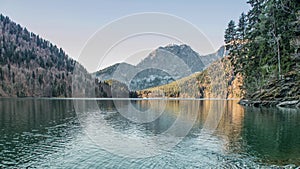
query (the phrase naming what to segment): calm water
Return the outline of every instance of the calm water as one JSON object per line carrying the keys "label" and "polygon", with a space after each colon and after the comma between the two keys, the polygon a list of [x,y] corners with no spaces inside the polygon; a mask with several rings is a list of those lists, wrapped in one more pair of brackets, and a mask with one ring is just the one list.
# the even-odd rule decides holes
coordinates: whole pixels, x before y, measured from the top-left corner
{"label": "calm water", "polygon": [[[132,101],[97,101],[100,110],[79,107],[76,111],[72,100],[30,99],[0,99],[0,168],[136,168],[264,168],[275,167],[295,168],[300,165],[300,111],[292,109],[262,108],[245,108],[239,105],[234,101],[161,101],[163,104],[148,100]],[[160,135],[169,129],[176,121],[180,115],[185,115],[180,118],[179,129],[174,132],[175,137],[182,137],[180,129],[189,124],[193,124],[191,129],[181,142],[157,155],[146,158],[136,158],[128,157],[108,151],[89,132],[89,126],[98,126],[96,118],[103,118],[98,121],[105,128],[111,128],[114,133],[127,136],[139,140]],[[159,113],[159,117],[153,121],[149,115],[142,116],[152,122],[144,123],[134,122],[135,113],[127,112],[126,117],[117,108],[127,107],[129,103],[133,105],[134,109],[144,112],[148,110],[159,111],[162,104],[164,111]],[[115,137],[116,140],[103,140],[103,145],[107,142],[127,142],[122,138]],[[85,105],[92,104],[96,101],[81,101]],[[157,143],[158,150],[161,145]]]}

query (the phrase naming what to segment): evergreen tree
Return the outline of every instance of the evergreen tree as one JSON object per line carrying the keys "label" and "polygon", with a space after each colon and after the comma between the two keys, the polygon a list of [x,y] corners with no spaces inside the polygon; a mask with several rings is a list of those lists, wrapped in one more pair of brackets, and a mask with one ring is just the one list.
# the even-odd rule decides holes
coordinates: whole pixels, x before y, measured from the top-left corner
{"label": "evergreen tree", "polygon": [[[297,27],[299,27],[299,19],[297,19],[297,14],[299,14],[299,2],[296,0],[250,0],[246,3],[250,4],[251,8],[249,12],[241,15],[236,30],[236,37],[232,39],[231,32],[234,32],[233,21],[231,21],[225,32],[225,41],[231,60],[235,67],[240,67],[236,70],[241,72],[245,77],[245,86],[250,92],[261,89],[267,82],[276,78],[280,79],[288,72],[293,70],[292,68],[297,66],[297,63],[293,62],[292,56],[295,52],[295,47],[291,44],[292,40],[299,35],[299,31],[297,31]],[[230,43],[234,39],[234,43]]]}
{"label": "evergreen tree", "polygon": [[225,36],[224,34],[225,41],[224,39],[226,46],[226,50],[230,50],[228,51],[232,50],[233,44],[235,40],[236,36],[236,28],[235,23],[232,19],[228,24],[228,26],[226,30],[225,31]]}
{"label": "evergreen tree", "polygon": [[246,34],[247,20],[245,13],[242,13],[239,19],[237,31],[237,38],[241,40],[244,40]]}

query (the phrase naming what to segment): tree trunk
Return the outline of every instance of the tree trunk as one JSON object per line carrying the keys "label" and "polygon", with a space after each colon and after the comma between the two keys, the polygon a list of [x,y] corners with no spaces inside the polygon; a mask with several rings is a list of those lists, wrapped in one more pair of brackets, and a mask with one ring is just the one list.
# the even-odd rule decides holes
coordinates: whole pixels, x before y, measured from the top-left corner
{"label": "tree trunk", "polygon": [[281,79],[281,63],[280,58],[281,60],[280,51],[280,47],[279,40],[280,39],[276,38],[277,46],[277,50],[278,64],[278,69],[279,79]]}

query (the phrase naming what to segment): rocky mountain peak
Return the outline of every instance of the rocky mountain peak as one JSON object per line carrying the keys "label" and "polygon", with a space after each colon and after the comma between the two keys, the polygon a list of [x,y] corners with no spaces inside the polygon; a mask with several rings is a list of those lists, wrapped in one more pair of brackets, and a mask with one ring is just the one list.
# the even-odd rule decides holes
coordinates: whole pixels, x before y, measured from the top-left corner
{"label": "rocky mountain peak", "polygon": [[108,80],[113,78],[113,76],[120,79],[116,79],[127,85],[130,80],[130,88],[134,90],[138,90],[161,85],[169,83],[173,81],[190,75],[196,72],[201,72],[205,67],[209,65],[214,61],[218,59],[223,56],[224,50],[220,50],[213,54],[206,56],[201,56],[196,52],[189,46],[185,44],[178,45],[176,44],[171,44],[163,47],[160,47],[153,51],[143,60],[135,66],[124,63],[114,65],[99,71],[95,74],[97,78],[101,81]]}
{"label": "rocky mountain peak", "polygon": [[189,68],[192,73],[202,71],[205,66],[201,60],[200,55],[196,52],[189,46],[185,44],[179,45],[175,44],[171,44],[166,46],[157,48],[157,49],[152,52],[143,60],[136,66],[141,67],[143,67],[155,64],[160,64],[161,66],[162,67],[169,64],[170,59],[179,61],[175,65],[180,66],[184,64]]}
{"label": "rocky mountain peak", "polygon": [[185,44],[178,45],[176,44],[170,44],[164,47],[160,47],[157,49],[161,50],[165,50],[171,52],[173,54],[180,56],[187,56],[191,54],[198,55],[198,53],[197,53],[189,46]]}

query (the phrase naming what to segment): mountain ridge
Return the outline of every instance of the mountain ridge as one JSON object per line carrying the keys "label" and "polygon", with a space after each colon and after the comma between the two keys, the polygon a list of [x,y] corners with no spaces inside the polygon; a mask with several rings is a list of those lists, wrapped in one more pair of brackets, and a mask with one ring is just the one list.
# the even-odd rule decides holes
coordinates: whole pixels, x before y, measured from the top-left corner
{"label": "mountain ridge", "polygon": [[[103,81],[112,79],[114,75],[115,77],[120,76],[120,79],[114,79],[128,84],[132,90],[139,90],[157,86],[163,85],[182,78],[190,75],[196,72],[201,72],[210,64],[214,61],[218,59],[223,57],[225,51],[223,46],[213,54],[201,56],[196,52],[189,46],[185,44],[179,45],[174,44],[163,47],[159,47],[153,51],[145,58],[135,66],[127,63],[118,63],[103,69],[92,74],[100,81]],[[137,73],[135,77],[124,77],[120,72],[124,71]],[[128,70],[120,68],[119,73],[114,72],[119,68],[125,65],[127,65]]]}

